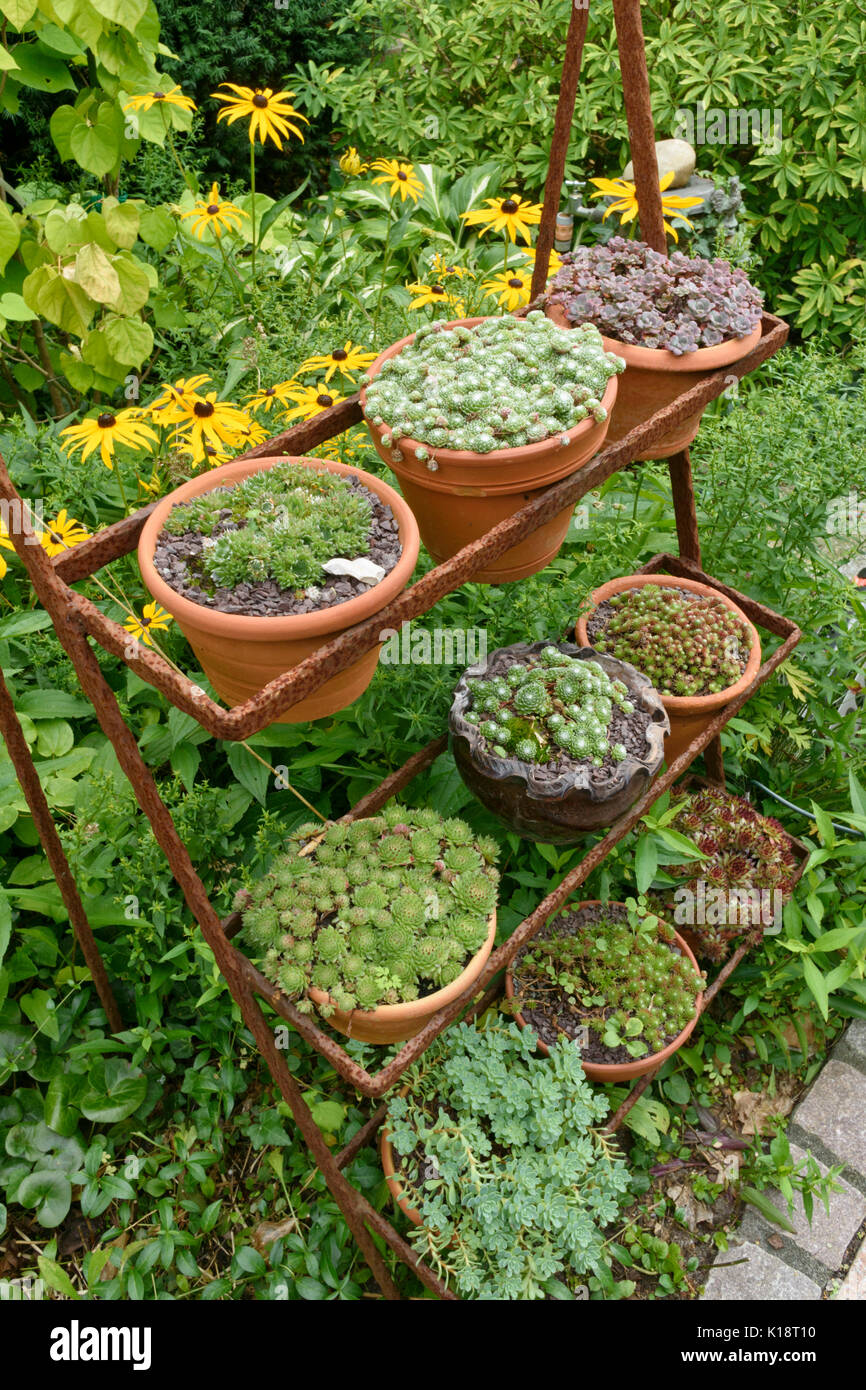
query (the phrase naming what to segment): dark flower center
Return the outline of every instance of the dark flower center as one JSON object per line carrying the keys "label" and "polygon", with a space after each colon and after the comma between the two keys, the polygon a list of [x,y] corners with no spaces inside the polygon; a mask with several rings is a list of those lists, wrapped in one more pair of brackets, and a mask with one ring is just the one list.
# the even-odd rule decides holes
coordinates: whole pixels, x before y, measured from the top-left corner
{"label": "dark flower center", "polygon": [[402,181],[406,181],[408,176],[405,171],[400,170],[397,174],[397,178]]}
{"label": "dark flower center", "polygon": [[208,214],[212,216],[216,215],[219,211],[219,204],[214,204],[212,203],[207,206],[206,210]]}
{"label": "dark flower center", "polygon": [[210,402],[204,401],[195,403],[193,408],[194,414],[200,418],[208,418],[214,414],[214,405]]}
{"label": "dark flower center", "polygon": [[256,93],[252,99],[252,104],[259,109],[267,108],[268,104],[268,98],[262,93]]}
{"label": "dark flower center", "polygon": [[104,429],[113,428],[116,424],[116,417],[110,413],[102,413],[97,419],[97,424],[100,428]]}
{"label": "dark flower center", "polygon": [[444,294],[445,292],[444,288],[441,284],[437,284],[431,286],[430,292],[433,294]]}
{"label": "dark flower center", "polygon": [[508,282],[509,287],[517,289],[522,289],[523,285],[522,280],[516,277],[512,277]]}
{"label": "dark flower center", "polygon": [[270,397],[276,395],[275,388],[266,388],[264,394],[266,397]]}
{"label": "dark flower center", "polygon": [[333,397],[326,393],[320,393],[316,398],[316,403],[324,408],[330,407],[333,403]]}
{"label": "dark flower center", "polygon": [[510,198],[503,201],[501,205],[501,212],[508,215],[511,215],[518,211],[519,205],[515,200]]}
{"label": "dark flower center", "polygon": [[165,94],[161,91],[156,91],[152,93],[153,100],[161,100],[165,99]]}
{"label": "dark flower center", "polygon": [[151,624],[152,619],[144,616],[141,617],[140,624],[142,628],[146,628]]}
{"label": "dark flower center", "polygon": [[343,361],[347,359],[348,354],[344,349],[338,348],[332,352],[331,356],[333,361]]}

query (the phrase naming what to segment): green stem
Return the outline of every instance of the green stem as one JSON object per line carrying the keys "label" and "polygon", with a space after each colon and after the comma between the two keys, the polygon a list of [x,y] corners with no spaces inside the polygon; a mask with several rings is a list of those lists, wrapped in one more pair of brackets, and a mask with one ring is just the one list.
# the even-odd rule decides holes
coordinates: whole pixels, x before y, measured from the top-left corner
{"label": "green stem", "polygon": [[390,256],[390,243],[393,220],[391,216],[391,210],[389,207],[389,220],[384,251],[382,275],[373,324],[374,343],[378,327],[381,308]]}
{"label": "green stem", "polygon": [[255,196],[256,192],[255,177],[255,141],[250,142],[250,167],[251,201],[252,248],[251,257],[251,265],[252,285],[254,297],[257,291],[256,274],[256,219]]}
{"label": "green stem", "polygon": [[124,509],[124,515],[128,515],[130,510],[129,502],[127,496],[123,483],[119,462],[116,467],[115,471]]}
{"label": "green stem", "polygon": [[174,160],[177,165],[186,186],[192,194],[196,194],[196,186],[194,178],[181,161],[174,142],[169,120],[165,106],[161,104],[161,113],[164,125],[167,142]]}

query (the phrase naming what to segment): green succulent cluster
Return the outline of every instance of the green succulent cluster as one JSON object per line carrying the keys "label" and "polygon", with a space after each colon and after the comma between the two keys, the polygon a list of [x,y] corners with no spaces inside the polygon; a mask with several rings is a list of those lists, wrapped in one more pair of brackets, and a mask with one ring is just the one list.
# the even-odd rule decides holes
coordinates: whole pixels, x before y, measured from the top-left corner
{"label": "green succulent cluster", "polygon": [[421,442],[414,452],[419,460],[428,461],[434,449],[468,450],[478,453],[517,447],[565,434],[588,416],[604,422],[607,412],[600,402],[611,376],[623,370],[623,360],[605,351],[600,333],[591,324],[574,331],[560,329],[540,311],[532,311],[522,321],[510,316],[488,318],[473,327],[444,328],[439,322],[424,326],[416,333],[414,342],[386,362],[366,391],[366,414],[374,426],[385,430],[381,442],[397,447],[404,436]]}
{"label": "green succulent cluster", "polygon": [[[272,579],[284,590],[303,589],[323,578],[322,564],[336,557],[351,559],[368,552],[372,515],[370,502],[341,476],[283,461],[228,488],[219,488],[171,508],[163,528],[172,535],[195,532],[203,536],[203,547],[195,567],[216,586],[225,588]],[[236,528],[213,534],[228,522]],[[226,509],[232,513],[228,519],[221,515]]]}
{"label": "green succulent cluster", "polygon": [[326,1018],[335,1006],[343,1010],[366,1009],[411,1000],[453,982],[485,942],[497,898],[497,842],[488,836],[476,840],[470,828],[459,819],[444,819],[431,809],[415,810],[392,804],[376,817],[330,825],[321,839],[321,825],[304,825],[290,838],[299,845],[317,837],[312,853],[302,857],[296,852],[278,858],[267,875],[239,894],[236,905],[243,910],[246,939],[264,959],[264,973],[308,1013],[313,1005],[302,996],[310,985],[328,993],[333,1003],[319,1008]]}
{"label": "green succulent cluster", "polygon": [[[556,929],[556,922],[543,939],[537,938],[520,957],[516,970],[519,980],[518,996],[528,1007],[549,992],[551,985],[568,996],[571,1006],[608,1049],[622,1046],[636,1059],[659,1051],[685,1028],[694,1015],[697,997],[706,983],[686,956],[674,954],[668,947],[675,941],[675,930],[656,916],[632,910],[621,917],[614,911],[602,911],[599,920],[573,934]],[[567,908],[560,917],[569,917]]]}
{"label": "green succulent cluster", "polygon": [[740,680],[750,648],[750,635],[744,622],[716,597],[688,594],[667,586],[650,584],[612,596],[608,601],[615,611],[593,643],[595,649],[630,663],[646,674],[661,695],[696,696],[717,693]]}
{"label": "green succulent cluster", "polygon": [[470,678],[467,684],[473,700],[463,718],[476,727],[496,757],[514,757],[529,763],[544,764],[563,752],[574,759],[601,766],[608,754],[617,762],[624,760],[628,752],[622,743],[610,743],[609,730],[615,706],[628,716],[635,708],[624,681],[611,678],[596,661],[577,659],[550,645],[526,664],[514,663],[503,675],[490,679]]}

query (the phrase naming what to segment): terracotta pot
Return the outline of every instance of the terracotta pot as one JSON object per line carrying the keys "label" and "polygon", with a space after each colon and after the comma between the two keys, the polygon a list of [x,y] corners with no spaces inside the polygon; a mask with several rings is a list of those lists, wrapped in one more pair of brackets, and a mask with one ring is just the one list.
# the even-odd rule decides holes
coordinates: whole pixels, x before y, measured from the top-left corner
{"label": "terracotta pot", "polygon": [[[138,558],[143,580],[154,599],[176,619],[214,688],[230,707],[240,704],[330,640],[381,610],[407,586],[417,559],[420,541],[416,520],[403,498],[383,481],[362,470],[329,460],[293,458],[298,465],[356,477],[389,505],[397,521],[403,549],[397,564],[378,585],[346,602],[321,611],[303,615],[271,617],[230,614],[198,605],[169,587],[152,563],[157,540],[172,506],[218,487],[233,484],[259,471],[273,467],[285,455],[230,463],[194,478],[162,499],[146,522],[139,541]],[[378,645],[282,715],[274,722],[292,723],[323,718],[349,705],[363,693],[375,673],[380,649]]]}
{"label": "terracotta pot", "polygon": [[[756,347],[761,337],[762,329],[760,324],[747,338],[728,340],[714,347],[704,348],[678,356],[664,349],[652,349],[624,343],[603,335],[605,349],[625,359],[627,368],[619,379],[619,388],[607,438],[608,444],[616,443],[630,431],[685,392],[720,369],[740,360]],[[666,458],[688,446],[696,438],[705,406],[635,457],[640,460]],[[571,327],[563,308],[557,304],[548,306],[546,313],[559,327]]]}
{"label": "terracotta pot", "polygon": [[[543,641],[532,644],[517,644],[494,651],[488,658],[465,671],[456,688],[449,719],[452,751],[460,776],[479,801],[508,827],[528,839],[544,843],[573,844],[587,831],[609,826],[639,798],[660,767],[664,756],[664,738],[670,726],[659,695],[633,666],[583,646]],[[600,786],[591,779],[589,765],[577,767],[551,782],[539,765],[526,763],[514,757],[501,758],[489,751],[477,727],[463,718],[471,698],[467,680],[477,677],[488,678],[502,673],[516,659],[540,652],[550,644],[569,655],[597,661],[608,674],[625,682],[636,707],[650,713],[645,754],[641,760],[628,756]]]}
{"label": "terracotta pot", "polygon": [[[659,1066],[688,1041],[700,1017],[703,998],[703,992],[697,996],[694,1016],[682,1031],[661,1051],[630,1063],[602,1064],[581,1061],[587,1079],[598,1082],[613,1083],[630,1080],[643,1075]],[[692,965],[696,974],[700,973],[694,954],[686,942],[679,933],[675,933],[675,944]],[[512,999],[516,996],[511,965],[506,970],[505,983],[506,998]],[[586,900],[576,906],[575,910],[588,907],[606,907],[615,906],[624,908],[624,904],[604,904],[599,900]],[[538,1050],[545,1056],[549,1056],[549,1047],[539,1039],[537,1043]],[[528,1026],[522,1014],[516,1011],[513,1016],[521,1027]]]}
{"label": "terracotta pot", "polygon": [[[411,1223],[416,1226],[422,1225],[422,1215],[409,1204],[408,1200],[403,1194],[403,1187],[396,1168],[393,1149],[390,1140],[390,1133],[385,1122],[379,1132],[379,1144],[380,1158],[387,1183],[393,1199]],[[400,1097],[408,1094],[408,1086],[404,1086],[399,1093]]]}
{"label": "terracotta pot", "polygon": [[[437,563],[451,557],[539,496],[543,490],[581,468],[604,444],[617,393],[617,376],[610,379],[601,401],[609,416],[601,425],[589,417],[567,431],[570,443],[563,447],[558,435],[539,443],[482,454],[466,451],[430,448],[438,467],[435,472],[415,458],[414,450],[421,442],[404,436],[398,439],[402,460],[393,460],[392,449],[382,446],[381,437],[387,430],[375,427],[365,413],[366,423],[379,454],[398,477],[403,494],[418,519],[422,540]],[[563,510],[472,578],[476,581],[498,583],[524,578],[544,568],[557,554],[567,534],[574,505]],[[367,370],[371,379],[377,375],[385,362],[415,340],[413,334],[389,346]],[[483,321],[480,317],[449,322],[448,327],[473,326]],[[361,405],[366,408],[366,389],[361,390]]]}
{"label": "terracotta pot", "polygon": [[[433,1015],[463,994],[481,974],[493,947],[496,931],[496,912],[491,915],[487,939],[459,976],[448,985],[426,997],[393,1005],[382,1005],[375,1009],[346,1011],[335,1008],[326,1021],[330,1026],[347,1036],[365,1042],[385,1044],[405,1041],[415,1036]],[[328,1003],[330,997],[323,991],[311,987],[307,993],[316,1004]]]}
{"label": "terracotta pot", "polygon": [[[735,602],[712,587],[699,582],[666,575],[642,575],[638,574],[612,580],[593,592],[591,598],[593,609],[612,596],[626,590],[651,584],[682,589],[699,595],[717,598],[745,623],[751,636],[752,645],[744,673],[736,683],[715,694],[691,697],[661,695],[664,707],[669,716],[671,732],[665,748],[665,759],[669,765],[704,731],[717,712],[750,685],[761,665],[761,645],[758,632]],[[591,610],[577,620],[575,631],[577,641],[585,645],[589,642],[587,627],[592,614]]]}

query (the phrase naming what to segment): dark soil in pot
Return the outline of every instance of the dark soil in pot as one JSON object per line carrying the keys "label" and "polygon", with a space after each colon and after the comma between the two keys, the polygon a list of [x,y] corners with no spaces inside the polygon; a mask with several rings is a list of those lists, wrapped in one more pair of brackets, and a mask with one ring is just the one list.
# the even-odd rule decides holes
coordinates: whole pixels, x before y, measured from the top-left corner
{"label": "dark soil in pot", "polygon": [[[301,590],[281,588],[274,579],[239,584],[234,589],[220,588],[204,572],[201,561],[205,537],[191,530],[176,536],[163,529],[158,539],[154,554],[154,566],[166,584],[189,601],[221,612],[249,616],[281,617],[311,613],[331,608],[365,593],[382,579],[361,581],[349,575],[335,576],[327,582]],[[367,558],[384,571],[383,577],[392,571],[402,554],[397,522],[390,507],[356,479],[349,479],[349,487],[368,501],[371,509],[371,523]],[[227,507],[222,514],[222,522],[214,531],[214,537],[239,528]],[[215,489],[228,494],[231,489]]]}

